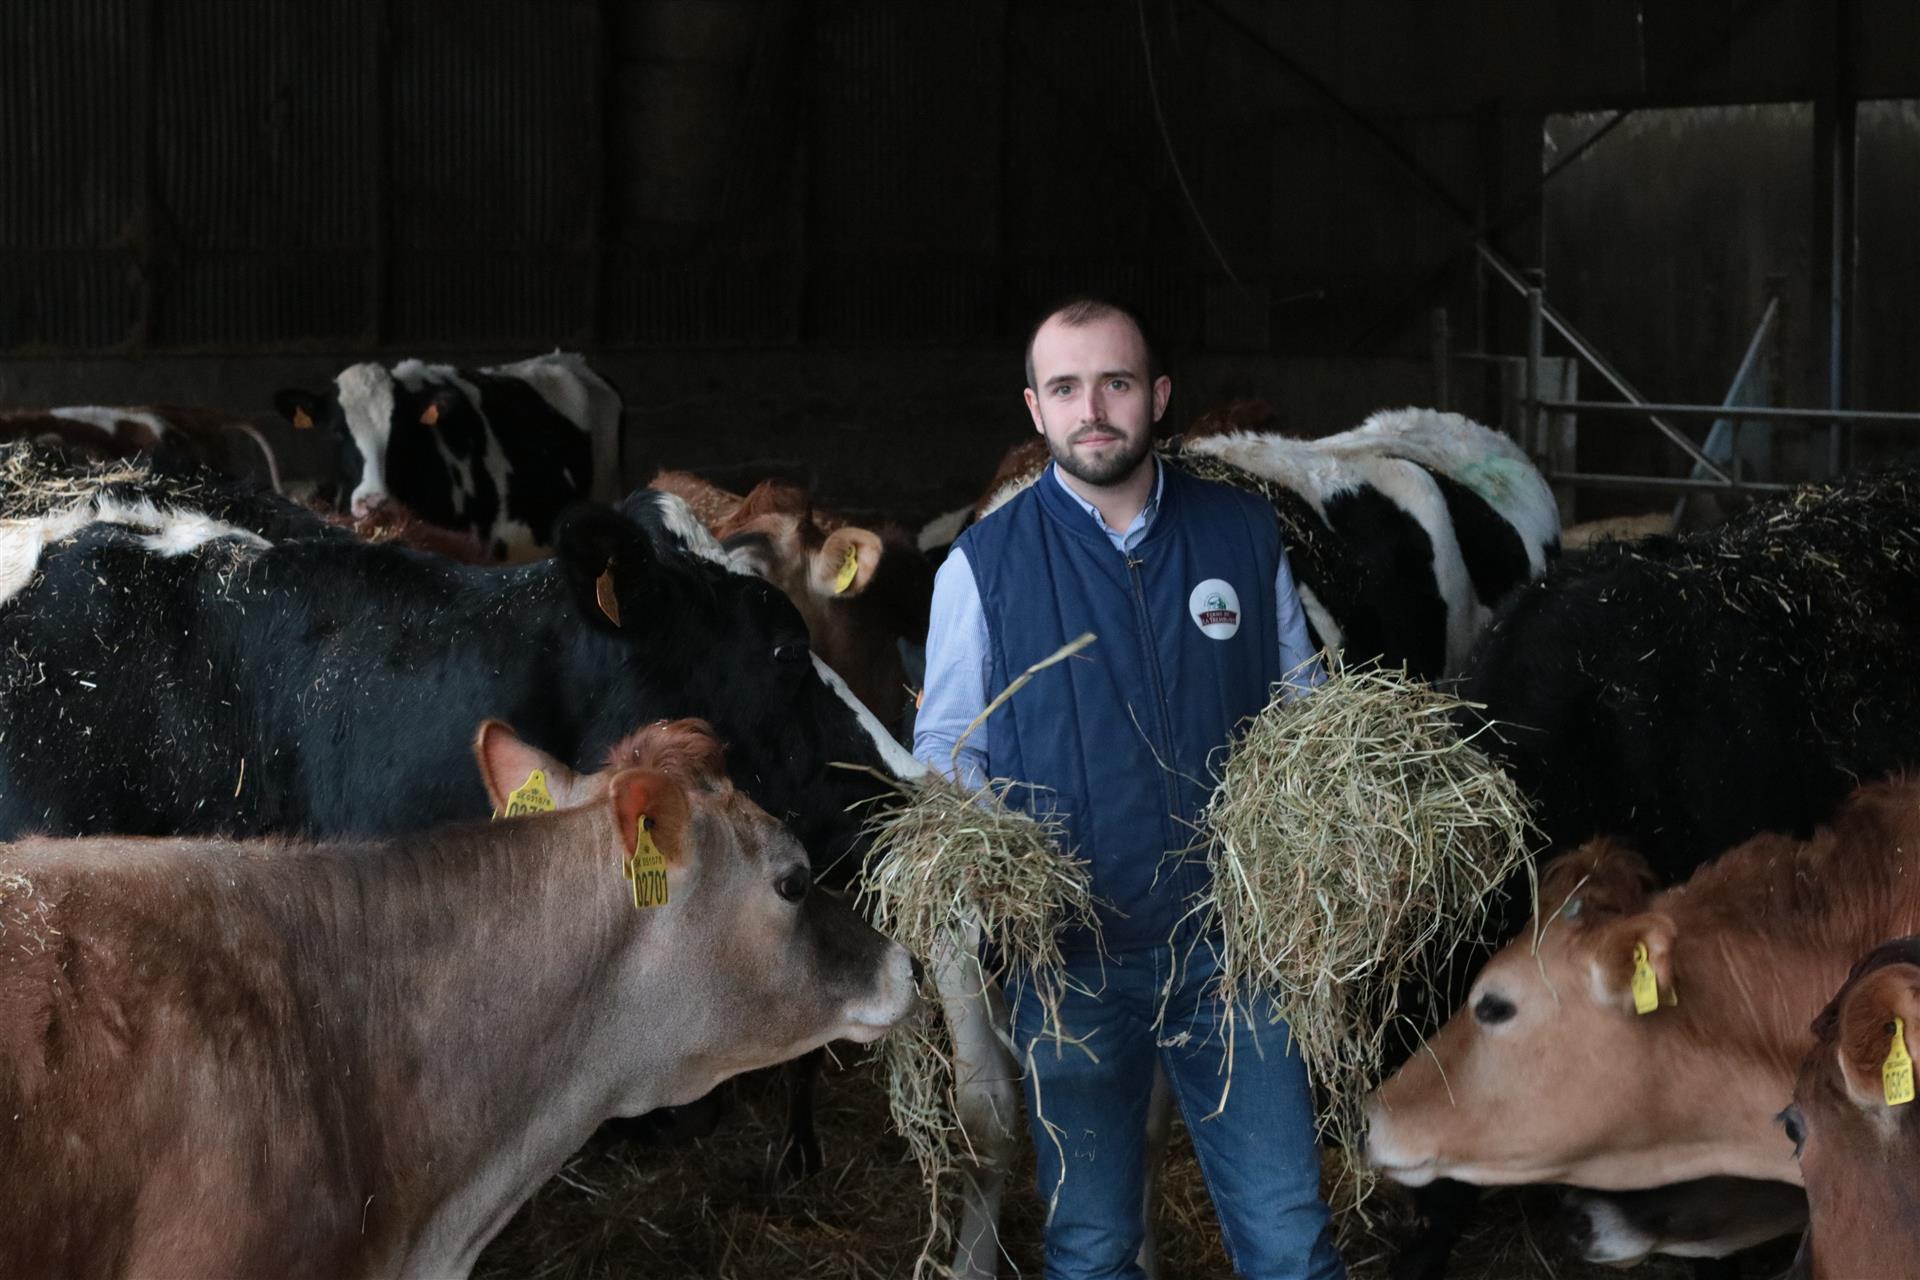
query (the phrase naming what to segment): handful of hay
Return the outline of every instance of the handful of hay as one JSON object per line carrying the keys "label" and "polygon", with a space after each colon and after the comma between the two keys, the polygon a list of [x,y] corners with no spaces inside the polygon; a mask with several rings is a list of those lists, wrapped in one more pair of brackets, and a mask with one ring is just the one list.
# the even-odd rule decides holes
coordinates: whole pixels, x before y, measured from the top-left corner
{"label": "handful of hay", "polygon": [[[859,898],[870,923],[923,960],[919,1008],[876,1046],[875,1057],[885,1080],[892,1122],[915,1156],[929,1195],[932,1219],[921,1265],[948,1233],[942,1205],[973,1154],[957,1119],[955,1051],[944,1016],[942,993],[977,996],[1015,969],[1042,1006],[1044,1022],[1056,1027],[1065,974],[1059,939],[1065,929],[1097,930],[1088,866],[1064,848],[1065,826],[1055,819],[1036,819],[1006,803],[1015,782],[990,782],[976,792],[935,774],[898,786],[900,800],[879,810],[867,826],[873,840]],[[1094,640],[1086,634],[1024,673],[982,711],[974,728],[1046,666],[1068,657]],[[983,947],[994,966],[983,965]]]}
{"label": "handful of hay", "polygon": [[[1241,1000],[1272,998],[1325,1101],[1320,1131],[1351,1150],[1362,1131],[1360,1104],[1379,1076],[1387,1037],[1403,992],[1424,991],[1430,1009],[1447,956],[1478,938],[1496,891],[1529,861],[1530,820],[1513,780],[1458,732],[1454,713],[1468,705],[1398,671],[1330,664],[1331,678],[1311,695],[1272,703],[1248,723],[1229,755],[1206,816],[1216,859],[1209,909],[1222,935],[1222,979]],[[1364,1182],[1351,1190],[1356,1203],[1368,1190]]]}
{"label": "handful of hay", "polygon": [[[925,961],[918,1010],[876,1045],[875,1056],[884,1077],[892,1123],[913,1152],[931,1201],[931,1222],[923,1261],[948,1234],[942,1203],[973,1154],[957,1119],[955,1051],[944,1016],[939,977],[947,974],[947,986],[976,996],[1017,967],[1055,1026],[1064,975],[1058,935],[1067,927],[1097,928],[1087,864],[1063,852],[1060,824],[1033,818],[1006,805],[1008,783],[990,784],[977,793],[941,777],[931,776],[903,787],[902,800],[879,814],[873,826],[873,851],[860,896],[870,922]],[[983,944],[996,962],[990,970],[982,961]]]}

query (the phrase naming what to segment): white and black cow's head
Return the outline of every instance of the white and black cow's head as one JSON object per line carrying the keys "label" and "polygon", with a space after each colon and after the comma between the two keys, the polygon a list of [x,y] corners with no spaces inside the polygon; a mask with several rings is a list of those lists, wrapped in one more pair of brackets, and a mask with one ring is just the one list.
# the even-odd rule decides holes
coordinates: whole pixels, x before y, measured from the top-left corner
{"label": "white and black cow's head", "polygon": [[[377,362],[358,363],[337,374],[334,390],[322,394],[291,387],[276,393],[275,408],[299,430],[324,425],[335,438],[335,480],[320,495],[340,510],[362,519],[395,502],[428,523],[473,534],[497,559],[524,554],[548,544],[552,519],[564,504],[584,496],[591,466],[584,432],[546,408],[535,391],[508,378],[407,359],[390,370]],[[567,453],[576,475],[556,493],[529,459],[503,447],[497,435],[503,424],[489,418],[487,394],[504,401],[493,408],[517,422],[526,416],[523,400],[545,421],[533,425],[559,429],[534,442],[534,455]]]}
{"label": "white and black cow's head", "polygon": [[325,426],[336,439],[336,470],[331,491],[322,495],[343,511],[350,507],[355,516],[367,515],[390,500],[388,454],[396,436],[413,437],[409,425],[436,427],[441,416],[456,409],[445,387],[433,387],[435,394],[425,398],[397,383],[388,369],[371,361],[349,366],[337,376],[335,389],[322,393],[291,387],[275,394],[275,407],[297,430]]}
{"label": "white and black cow's head", "polygon": [[868,802],[886,788],[875,772],[905,778],[924,771],[810,649],[805,621],[790,601],[768,582],[730,568],[717,543],[678,498],[644,489],[625,500],[619,512],[596,506],[573,507],[556,525],[555,549],[581,612],[600,636],[629,642],[628,661],[637,668],[633,707],[599,707],[595,719],[607,741],[583,743],[583,756],[602,751],[635,724],[664,715],[696,714],[710,721],[727,747],[729,773],[744,790],[793,828],[825,871],[856,846]]}

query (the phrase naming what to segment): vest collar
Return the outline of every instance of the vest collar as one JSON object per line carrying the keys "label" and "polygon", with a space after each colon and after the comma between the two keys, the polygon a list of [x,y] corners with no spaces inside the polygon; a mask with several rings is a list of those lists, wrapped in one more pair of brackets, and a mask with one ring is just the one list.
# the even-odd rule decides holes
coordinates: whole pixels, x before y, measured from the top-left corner
{"label": "vest collar", "polygon": [[[1054,462],[1049,461],[1043,473],[1032,486],[1042,509],[1075,536],[1119,550],[1097,508],[1068,486]],[[1168,484],[1169,469],[1156,454],[1153,458],[1156,476],[1153,492],[1143,512],[1146,518],[1146,527],[1136,547],[1154,540],[1174,501],[1176,487]]]}

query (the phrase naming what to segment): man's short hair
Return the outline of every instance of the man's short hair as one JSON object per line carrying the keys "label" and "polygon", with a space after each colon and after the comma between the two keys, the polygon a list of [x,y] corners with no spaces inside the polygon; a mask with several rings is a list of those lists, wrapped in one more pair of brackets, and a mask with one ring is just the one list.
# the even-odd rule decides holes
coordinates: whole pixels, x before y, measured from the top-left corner
{"label": "man's short hair", "polygon": [[1025,378],[1028,389],[1038,391],[1033,359],[1034,344],[1040,329],[1056,318],[1069,327],[1081,327],[1099,320],[1117,316],[1129,320],[1140,334],[1147,358],[1146,376],[1150,383],[1158,379],[1161,371],[1155,348],[1145,326],[1133,312],[1113,302],[1089,296],[1077,296],[1048,309],[1030,328],[1025,349]]}

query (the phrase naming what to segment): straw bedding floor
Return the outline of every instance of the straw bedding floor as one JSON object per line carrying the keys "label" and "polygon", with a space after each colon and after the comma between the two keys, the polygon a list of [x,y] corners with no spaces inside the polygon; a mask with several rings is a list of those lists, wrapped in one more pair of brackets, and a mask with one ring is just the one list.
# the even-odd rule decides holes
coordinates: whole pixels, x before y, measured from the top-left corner
{"label": "straw bedding floor", "polygon": [[[487,1280],[597,1280],[602,1277],[656,1277],[674,1280],[771,1280],[775,1277],[893,1278],[910,1276],[923,1228],[920,1182],[903,1142],[885,1132],[886,1103],[867,1068],[855,1066],[834,1072],[821,1089],[820,1125],[828,1163],[821,1176],[797,1190],[775,1191],[769,1177],[782,1129],[783,1105],[777,1078],[753,1078],[738,1084],[732,1112],[711,1138],[677,1147],[590,1144],[517,1215],[481,1258],[476,1275]],[[1654,1280],[1685,1280],[1692,1272],[1684,1263],[1664,1259],[1626,1272],[1582,1263],[1566,1255],[1553,1226],[1551,1202],[1541,1193],[1502,1192],[1494,1196],[1458,1255],[1453,1274],[1461,1280],[1598,1280],[1626,1275]],[[1179,1134],[1164,1179],[1163,1229],[1168,1276],[1174,1280],[1230,1277],[1191,1149]],[[1006,1216],[1007,1275],[1040,1276],[1041,1205],[1032,1188],[1030,1168],[1021,1170]],[[1364,1234],[1345,1250],[1354,1280],[1384,1278],[1387,1244]],[[1749,1264],[1749,1275],[1771,1275],[1791,1257],[1788,1249],[1773,1267]],[[1390,1211],[1391,1190],[1374,1201]]]}

